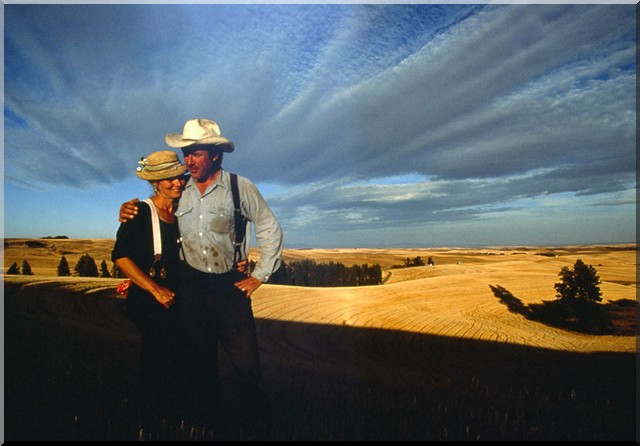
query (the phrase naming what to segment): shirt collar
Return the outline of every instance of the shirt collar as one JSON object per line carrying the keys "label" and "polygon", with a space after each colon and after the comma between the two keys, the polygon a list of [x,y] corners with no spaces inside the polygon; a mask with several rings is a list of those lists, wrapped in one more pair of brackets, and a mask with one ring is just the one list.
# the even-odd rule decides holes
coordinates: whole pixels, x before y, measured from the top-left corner
{"label": "shirt collar", "polygon": [[[230,190],[230,174],[221,167],[220,170],[220,174],[214,183],[209,186],[203,195],[206,195],[217,187],[222,187]],[[197,189],[194,178],[190,178],[185,186],[185,191],[189,188],[193,188]]]}

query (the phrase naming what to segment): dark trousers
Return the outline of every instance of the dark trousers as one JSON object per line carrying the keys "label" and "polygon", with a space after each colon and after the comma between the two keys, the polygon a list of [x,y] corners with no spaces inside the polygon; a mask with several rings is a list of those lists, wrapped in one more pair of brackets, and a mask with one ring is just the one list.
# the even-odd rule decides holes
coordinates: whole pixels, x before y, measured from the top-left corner
{"label": "dark trousers", "polygon": [[176,423],[182,418],[185,408],[181,392],[182,384],[185,380],[182,367],[184,350],[186,345],[176,312],[164,308],[150,295],[138,289],[130,291],[127,301],[127,311],[138,329],[140,337],[140,348],[138,370],[138,400],[141,424],[146,428],[153,428],[160,420]]}
{"label": "dark trousers", "polygon": [[184,264],[181,273],[181,284],[180,301],[177,305],[180,317],[186,328],[191,358],[188,362],[187,369],[190,374],[188,382],[190,397],[196,420],[209,424],[221,421],[230,413],[221,400],[220,376],[218,358],[218,345],[225,352],[233,369],[235,397],[247,409],[254,409],[263,403],[264,393],[260,366],[255,322],[251,305],[251,299],[235,287],[234,283],[242,279],[242,273],[234,271],[223,274],[207,274],[194,269]]}

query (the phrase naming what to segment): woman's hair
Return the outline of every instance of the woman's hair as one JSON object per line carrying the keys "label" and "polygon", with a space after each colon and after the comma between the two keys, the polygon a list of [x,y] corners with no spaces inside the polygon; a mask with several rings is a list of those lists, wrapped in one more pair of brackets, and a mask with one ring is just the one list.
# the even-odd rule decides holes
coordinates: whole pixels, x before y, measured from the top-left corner
{"label": "woman's hair", "polygon": [[152,193],[150,196],[150,197],[158,193],[156,186],[156,182],[157,183],[161,180],[148,180],[148,182],[150,185],[152,189]]}

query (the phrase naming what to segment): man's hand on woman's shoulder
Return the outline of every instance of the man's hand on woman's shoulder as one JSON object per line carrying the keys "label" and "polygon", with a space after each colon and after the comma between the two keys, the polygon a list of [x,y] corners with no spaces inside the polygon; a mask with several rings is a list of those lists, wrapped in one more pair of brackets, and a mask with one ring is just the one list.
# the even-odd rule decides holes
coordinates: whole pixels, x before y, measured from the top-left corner
{"label": "man's hand on woman's shoulder", "polygon": [[139,203],[139,198],[134,198],[122,204],[121,204],[118,221],[121,223],[125,223],[129,220],[133,219],[138,212],[137,203]]}

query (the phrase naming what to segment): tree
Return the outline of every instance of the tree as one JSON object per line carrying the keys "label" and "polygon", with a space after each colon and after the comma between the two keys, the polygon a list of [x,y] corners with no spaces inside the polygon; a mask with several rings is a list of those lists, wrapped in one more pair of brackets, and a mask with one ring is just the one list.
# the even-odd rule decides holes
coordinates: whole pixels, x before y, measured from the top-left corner
{"label": "tree", "polygon": [[407,257],[404,261],[404,266],[407,267],[420,266],[424,266],[425,264],[424,260],[419,256],[417,256],[412,259]]}
{"label": "tree", "polygon": [[93,258],[89,254],[85,254],[80,257],[74,269],[75,273],[79,276],[84,277],[98,277],[98,269],[96,264]]}
{"label": "tree", "polygon": [[553,286],[557,292],[557,297],[561,300],[567,302],[575,301],[596,303],[602,300],[600,287],[601,281],[594,267],[590,265],[586,265],[582,260],[578,259],[575,264],[573,270],[567,267],[563,267],[559,273],[560,281]]}
{"label": "tree", "polygon": [[577,295],[578,299],[596,303],[602,301],[602,293],[600,287],[601,281],[594,266],[584,264],[581,260],[577,260],[574,266],[574,275],[578,294]]}
{"label": "tree", "polygon": [[71,274],[70,268],[67,260],[64,255],[63,255],[57,268],[57,275],[60,276],[70,276]]}
{"label": "tree", "polygon": [[20,268],[17,263],[18,262],[13,262],[11,266],[8,268],[7,273],[8,274],[20,274]]}
{"label": "tree", "polygon": [[108,278],[111,277],[106,261],[103,258],[103,260],[100,267],[100,272],[101,270],[100,276],[104,278]]}
{"label": "tree", "polygon": [[126,276],[115,263],[113,263],[111,273],[111,277],[116,278],[125,278]]}
{"label": "tree", "polygon": [[33,275],[33,273],[31,269],[31,267],[27,260],[23,260],[22,267],[22,274],[25,275]]}

